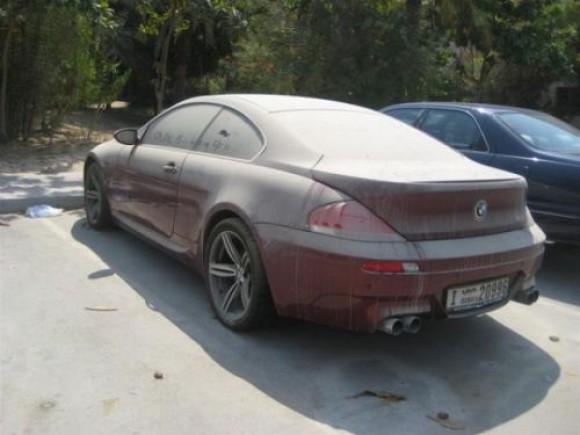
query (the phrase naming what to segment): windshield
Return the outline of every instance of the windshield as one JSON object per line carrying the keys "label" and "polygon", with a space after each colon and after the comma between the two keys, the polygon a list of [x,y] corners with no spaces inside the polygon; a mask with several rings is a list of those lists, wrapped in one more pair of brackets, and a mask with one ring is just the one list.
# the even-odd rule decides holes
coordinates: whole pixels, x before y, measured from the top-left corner
{"label": "windshield", "polygon": [[530,145],[535,148],[546,151],[580,154],[580,131],[573,127],[551,116],[542,114],[512,113],[497,114],[496,116]]}

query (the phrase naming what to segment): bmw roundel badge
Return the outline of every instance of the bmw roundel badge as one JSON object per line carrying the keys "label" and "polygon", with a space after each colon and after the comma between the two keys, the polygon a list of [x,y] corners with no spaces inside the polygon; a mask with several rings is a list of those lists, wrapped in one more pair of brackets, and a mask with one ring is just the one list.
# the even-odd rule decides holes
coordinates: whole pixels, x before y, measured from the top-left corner
{"label": "bmw roundel badge", "polygon": [[476,221],[482,221],[486,219],[488,211],[488,205],[486,201],[484,200],[479,200],[476,204],[474,208],[474,216]]}

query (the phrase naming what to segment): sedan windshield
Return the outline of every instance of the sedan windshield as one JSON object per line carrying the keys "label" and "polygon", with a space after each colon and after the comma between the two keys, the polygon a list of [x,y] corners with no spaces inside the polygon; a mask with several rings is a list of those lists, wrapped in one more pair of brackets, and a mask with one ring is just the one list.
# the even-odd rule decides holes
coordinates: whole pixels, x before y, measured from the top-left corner
{"label": "sedan windshield", "polygon": [[531,146],[540,150],[547,151],[580,154],[580,131],[573,127],[549,115],[520,113],[511,112],[497,115],[500,120],[501,120]]}

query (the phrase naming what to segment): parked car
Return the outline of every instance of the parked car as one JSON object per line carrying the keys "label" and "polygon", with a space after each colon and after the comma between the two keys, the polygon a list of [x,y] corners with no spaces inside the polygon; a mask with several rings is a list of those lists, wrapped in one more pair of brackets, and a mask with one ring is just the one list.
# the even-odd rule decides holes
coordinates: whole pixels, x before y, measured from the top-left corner
{"label": "parked car", "polygon": [[580,244],[580,130],[545,113],[519,108],[495,105],[458,103],[407,103],[384,107],[382,112],[416,127],[456,149],[475,161],[522,175],[527,179],[528,185],[527,201],[534,218],[551,239],[565,243]]}
{"label": "parked car", "polygon": [[139,129],[123,129],[114,134],[115,139],[95,147],[85,162],[85,202],[88,225],[99,230],[116,223],[180,258],[205,276],[211,303],[221,323],[237,331],[260,324],[271,312],[357,331],[418,332],[423,318],[454,318],[471,316],[497,308],[513,300],[532,304],[538,297],[534,279],[543,255],[544,234],[532,219],[525,205],[525,181],[522,177],[472,162],[424,133],[377,112],[352,105],[310,98],[264,95],[229,95],[193,98],[171,107]]}

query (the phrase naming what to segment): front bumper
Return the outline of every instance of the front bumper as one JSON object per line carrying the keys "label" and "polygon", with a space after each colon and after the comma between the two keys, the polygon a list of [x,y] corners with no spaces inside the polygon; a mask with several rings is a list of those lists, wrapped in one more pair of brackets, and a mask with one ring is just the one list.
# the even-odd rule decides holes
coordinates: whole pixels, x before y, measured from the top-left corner
{"label": "front bumper", "polygon": [[[534,225],[527,229],[487,236],[448,240],[392,243],[351,241],[320,234],[267,224],[258,224],[256,228],[261,242],[260,246],[273,297],[278,313],[283,316],[303,319],[336,327],[355,330],[374,331],[385,318],[406,315],[417,315],[427,318],[453,318],[477,315],[503,306],[530,282],[539,268],[543,256],[545,236],[538,226]],[[474,310],[450,313],[445,308],[446,290],[451,287],[484,281],[504,276],[510,277],[509,297],[499,302]],[[361,265],[370,260],[406,261],[418,263],[421,272],[396,274],[372,274],[361,271]]]}

